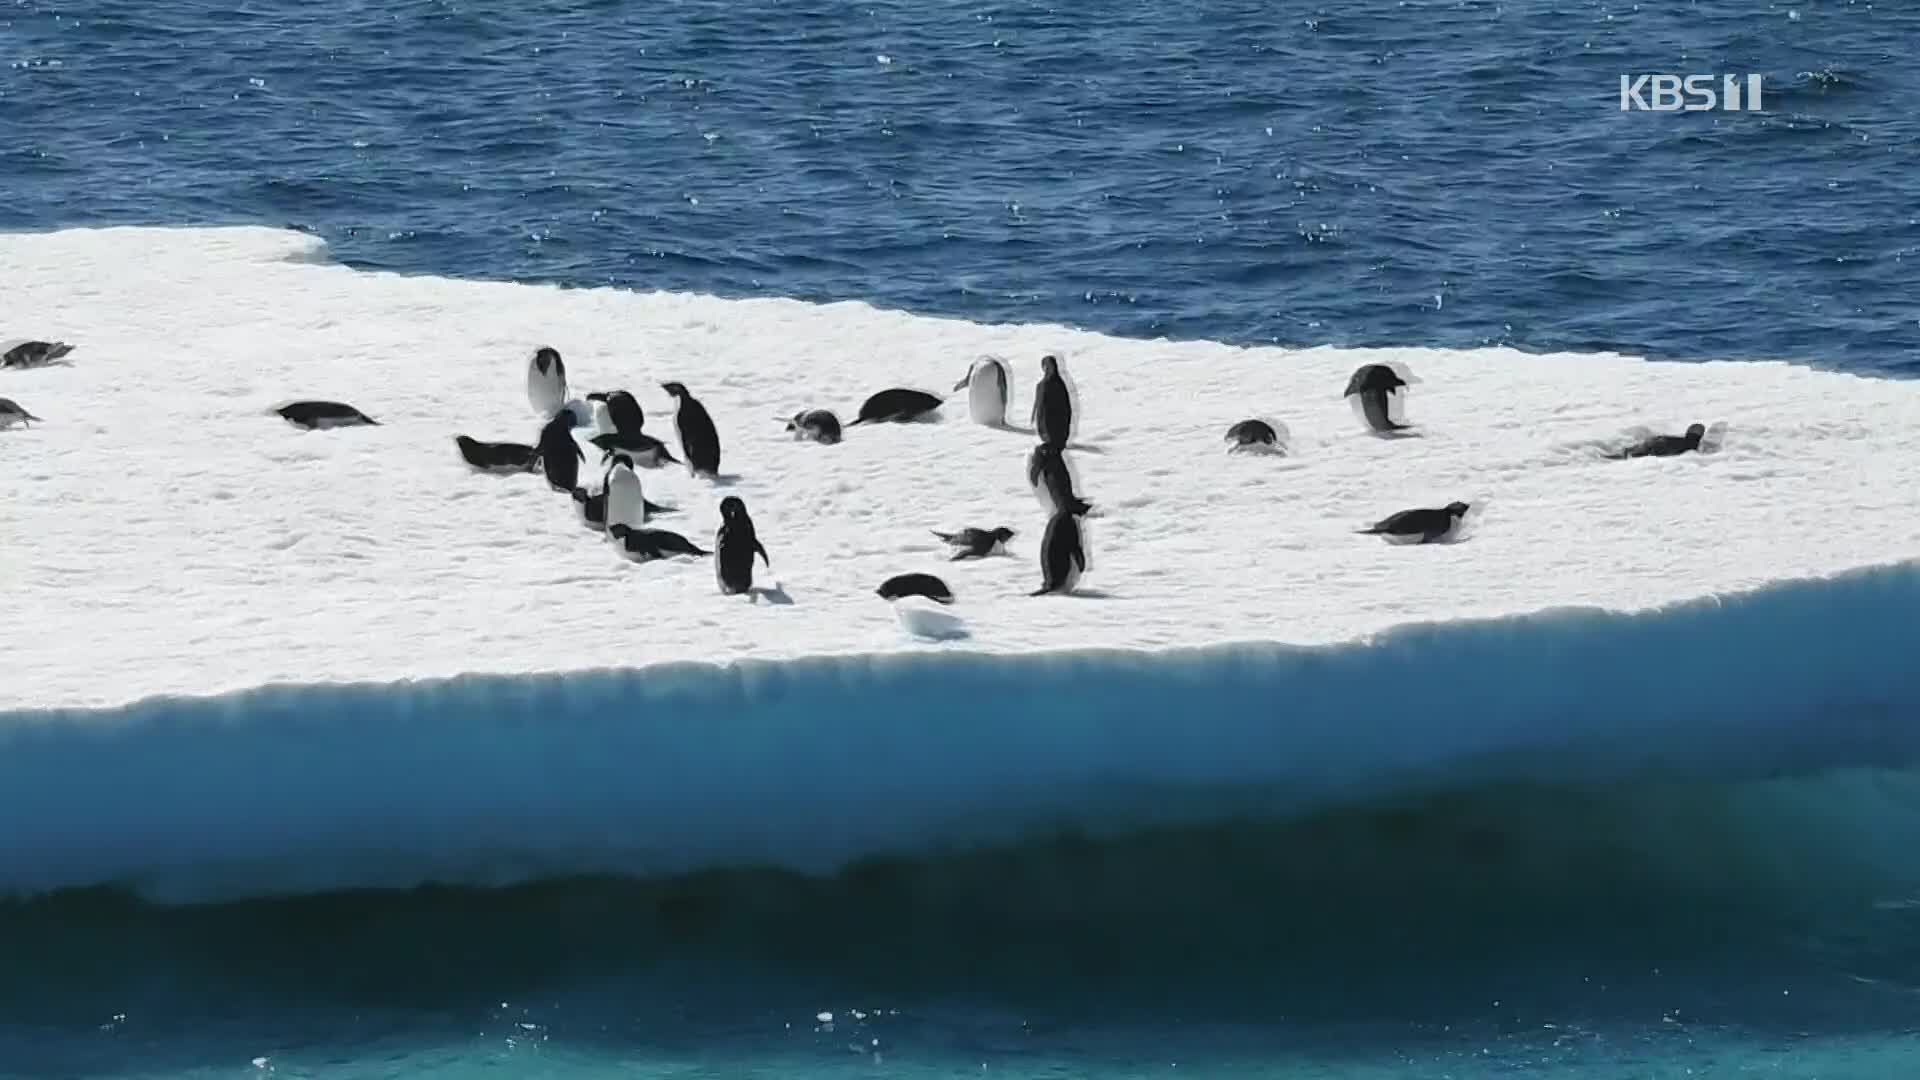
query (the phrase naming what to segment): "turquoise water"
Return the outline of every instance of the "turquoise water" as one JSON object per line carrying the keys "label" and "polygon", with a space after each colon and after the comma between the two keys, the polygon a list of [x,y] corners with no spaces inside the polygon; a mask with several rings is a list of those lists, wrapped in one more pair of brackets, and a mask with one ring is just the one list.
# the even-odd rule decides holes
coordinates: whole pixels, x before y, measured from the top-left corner
{"label": "turquoise water", "polygon": [[[1887,4],[1400,4],[1374,10],[1226,2],[1077,12],[1029,4],[797,4],[772,13],[719,4],[370,2],[301,5],[17,1],[0,14],[0,229],[115,223],[290,223],[323,235],[345,263],[415,273],[849,300],[980,320],[1058,321],[1116,333],[1316,344],[1612,349],[1685,359],[1778,357],[1897,377],[1920,365],[1920,179],[1920,13]],[[1837,771],[1811,750],[1804,768],[1764,783],[1673,777],[1620,787],[1459,791],[1288,822],[1248,821],[1104,840],[1045,835],[1005,850],[872,861],[820,880],[742,866],[669,881],[554,880],[513,889],[338,893],[166,908],[107,889],[0,903],[0,1075],[15,1077],[713,1076],[1908,1077],[1920,1074],[1920,790],[1906,763]],[[1762,71],[1770,107],[1753,116],[1621,114],[1614,103],[1619,72]],[[0,337],[34,332],[0,298]]]}

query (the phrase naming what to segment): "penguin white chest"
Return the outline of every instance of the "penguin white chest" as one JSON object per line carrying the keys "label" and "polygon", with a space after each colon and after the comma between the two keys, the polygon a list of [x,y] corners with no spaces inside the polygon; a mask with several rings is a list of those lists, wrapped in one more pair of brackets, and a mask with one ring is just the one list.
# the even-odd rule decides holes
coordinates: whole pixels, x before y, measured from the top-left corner
{"label": "penguin white chest", "polygon": [[972,373],[969,386],[969,409],[971,420],[983,425],[999,425],[1004,423],[1007,403],[1004,381],[993,368],[981,366]]}

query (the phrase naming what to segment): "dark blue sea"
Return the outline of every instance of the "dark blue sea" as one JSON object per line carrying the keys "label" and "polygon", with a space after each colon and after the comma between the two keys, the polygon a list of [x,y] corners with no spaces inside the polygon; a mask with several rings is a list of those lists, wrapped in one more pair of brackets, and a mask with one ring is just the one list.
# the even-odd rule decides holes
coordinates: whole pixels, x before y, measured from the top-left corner
{"label": "dark blue sea", "polygon": [[[1452,1],[1336,5],[1205,0],[1191,4],[557,2],[10,0],[0,8],[0,230],[252,223],[309,230],[347,265],[402,273],[868,303],[980,322],[1056,322],[1126,336],[1285,344],[1613,351],[1677,360],[1787,360],[1882,377],[1920,373],[1920,8],[1892,0]],[[0,902],[0,1077],[1270,1077],[1920,1077],[1920,900],[1851,865],[1920,869],[1920,853],[1881,845],[1920,815],[1915,773],[1809,773],[1735,785],[1670,780],[1602,790],[1482,790],[1350,808],[1305,821],[1248,821],[1098,840],[1070,835],[1001,850],[874,860],[823,880],[740,866],[667,881],[558,880],[510,889],[335,893],[237,904],[156,906],[111,889]],[[1622,111],[1622,73],[1761,74],[1760,111]],[[31,317],[0,296],[0,337],[29,335]]]}

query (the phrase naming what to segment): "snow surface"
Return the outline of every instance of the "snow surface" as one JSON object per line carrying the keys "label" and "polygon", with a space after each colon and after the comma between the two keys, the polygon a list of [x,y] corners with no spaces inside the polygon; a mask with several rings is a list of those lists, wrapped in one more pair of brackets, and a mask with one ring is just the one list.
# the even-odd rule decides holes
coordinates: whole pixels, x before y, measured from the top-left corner
{"label": "snow surface", "polygon": [[[1909,631],[1920,588],[1920,386],[1771,363],[1660,364],[1611,355],[1529,355],[1507,350],[1290,350],[1116,339],[1057,327],[987,326],[839,305],[554,288],[357,272],[327,263],[324,243],[301,233],[244,228],[80,230],[0,237],[0,332],[75,342],[71,367],[0,373],[0,390],[47,421],[0,434],[0,888],[188,873],[201,889],[212,865],[263,888],[263,864],[332,881],[392,882],[561,868],[666,870],[761,858],[807,868],[932,839],[986,839],[1056,819],[1111,825],[1383,785],[1491,760],[1762,771],[1819,759],[1908,760],[1919,684]],[[684,509],[654,522],[710,547],[723,494],[744,497],[774,564],[755,573],[771,595],[721,597],[709,561],[623,562],[538,476],[486,477],[463,466],[452,436],[533,442],[525,364],[539,344],[560,348],[575,392],[628,387],[677,453],[665,381],[682,380],[716,418],[725,446],[722,487],[671,468],[641,472],[648,498]],[[1012,361],[1014,418],[1027,415],[1042,352],[1059,353],[1080,394],[1075,464],[1094,556],[1078,596],[1033,598],[1044,519],[1024,479],[1031,436],[969,423],[962,390],[937,424],[859,426],[835,447],[793,441],[780,417],[828,406],[849,422],[866,395],[895,384],[945,392],[982,353]],[[1420,379],[1405,405],[1423,438],[1383,440],[1363,432],[1339,392],[1365,362],[1407,363]],[[1396,510],[1457,499],[1486,505],[1464,542],[1399,548],[1353,531]],[[1624,463],[1597,456],[1635,425],[1677,432],[1694,420],[1729,424],[1720,453]],[[938,573],[959,596],[937,628],[873,595],[880,580],[909,570]],[[292,397],[347,400],[382,426],[303,433],[266,412]],[[1015,527],[1012,556],[951,564],[930,529]],[[1291,429],[1287,456],[1227,454],[1225,429],[1255,415]]]}

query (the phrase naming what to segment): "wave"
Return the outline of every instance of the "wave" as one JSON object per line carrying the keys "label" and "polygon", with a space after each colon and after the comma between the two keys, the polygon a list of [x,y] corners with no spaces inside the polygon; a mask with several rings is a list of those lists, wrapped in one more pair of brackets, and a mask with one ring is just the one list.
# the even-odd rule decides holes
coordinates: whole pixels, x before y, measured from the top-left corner
{"label": "wave", "polygon": [[[1903,632],[1920,597],[1920,567],[1874,569],[1629,615],[1585,609],[1407,627],[1355,644],[1325,647],[1238,646],[1152,652],[1100,650],[1017,656],[922,653],[359,685],[280,685],[210,698],[160,698],[112,710],[16,711],[0,719],[0,887],[17,895],[108,884],[169,904],[435,883],[495,887],[571,874],[656,878],[743,867],[827,876],[867,859],[963,853],[1071,831],[1102,841],[1232,820],[1281,823],[1382,800],[1518,785],[1574,789],[1633,783],[1710,785],[1859,767],[1898,771],[1920,759],[1920,681]],[[1907,871],[1917,847],[1906,841],[1880,868]],[[1804,806],[1811,829],[1830,811]]]}

